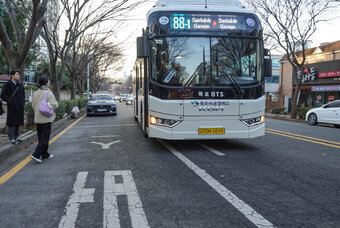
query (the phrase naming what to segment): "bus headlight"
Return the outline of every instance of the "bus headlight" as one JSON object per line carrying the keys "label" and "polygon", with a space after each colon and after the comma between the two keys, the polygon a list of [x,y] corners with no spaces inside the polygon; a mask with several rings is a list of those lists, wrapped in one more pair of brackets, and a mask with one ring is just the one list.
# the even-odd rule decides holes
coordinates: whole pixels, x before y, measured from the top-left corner
{"label": "bus headlight", "polygon": [[264,115],[257,117],[253,118],[243,119],[240,120],[245,124],[250,127],[251,126],[252,126],[264,123]]}
{"label": "bus headlight", "polygon": [[153,116],[150,116],[150,124],[155,125],[163,126],[172,128],[173,127],[180,123],[181,122],[180,120],[166,119]]}

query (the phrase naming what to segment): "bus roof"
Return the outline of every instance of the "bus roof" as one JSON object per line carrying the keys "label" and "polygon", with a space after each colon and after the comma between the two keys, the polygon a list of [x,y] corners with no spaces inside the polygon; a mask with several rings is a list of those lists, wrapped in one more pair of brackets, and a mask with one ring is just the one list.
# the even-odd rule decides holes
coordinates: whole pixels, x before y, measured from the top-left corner
{"label": "bus roof", "polygon": [[203,11],[212,12],[221,12],[254,13],[248,10],[243,7],[242,3],[238,0],[158,0],[154,7],[147,12],[147,20],[151,13],[159,11],[196,11],[205,12]]}

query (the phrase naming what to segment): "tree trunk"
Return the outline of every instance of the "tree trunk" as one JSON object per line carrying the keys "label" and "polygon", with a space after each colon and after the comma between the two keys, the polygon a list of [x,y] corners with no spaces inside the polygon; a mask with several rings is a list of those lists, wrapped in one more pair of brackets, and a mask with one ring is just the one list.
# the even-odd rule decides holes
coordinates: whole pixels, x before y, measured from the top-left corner
{"label": "tree trunk", "polygon": [[[49,48],[50,58],[49,56],[50,62],[50,81],[52,85],[52,90],[55,97],[58,102],[60,99],[60,89],[58,80],[57,67],[57,60],[55,56],[51,54],[51,50]],[[48,47],[51,48],[51,46]]]}
{"label": "tree trunk", "polygon": [[60,99],[60,89],[59,85],[58,80],[56,80],[53,85],[53,89],[52,90],[55,97],[58,102]]}
{"label": "tree trunk", "polygon": [[76,97],[76,81],[75,77],[70,77],[72,78],[71,89],[71,100],[74,100]]}
{"label": "tree trunk", "polygon": [[21,81],[23,82],[25,78],[25,59],[22,61],[20,61],[20,57],[18,53],[11,53],[11,54],[7,56],[8,62],[10,67],[10,71],[15,70],[17,70],[21,72],[20,82]]}
{"label": "tree trunk", "polygon": [[294,77],[296,80],[296,85],[295,90],[293,94],[292,101],[291,106],[292,104],[291,115],[291,119],[296,119],[297,115],[297,110],[299,94],[301,90],[301,86],[303,77],[303,66],[301,66],[297,69],[301,72],[300,78],[297,78],[297,70],[292,71],[294,72]]}
{"label": "tree trunk", "polygon": [[51,81],[53,86],[52,89],[54,95],[57,101],[61,100],[60,99],[60,90],[58,78],[56,66],[56,62],[52,62],[51,60],[51,79],[52,79]]}

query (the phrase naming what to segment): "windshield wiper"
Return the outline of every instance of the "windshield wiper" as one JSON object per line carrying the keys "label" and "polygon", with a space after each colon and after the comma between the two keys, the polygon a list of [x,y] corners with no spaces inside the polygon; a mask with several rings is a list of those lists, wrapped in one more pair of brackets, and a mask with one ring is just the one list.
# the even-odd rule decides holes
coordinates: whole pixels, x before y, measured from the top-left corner
{"label": "windshield wiper", "polygon": [[233,87],[235,91],[239,97],[240,99],[244,94],[245,92],[244,91],[235,80],[234,78],[227,74],[223,71],[218,71],[221,72],[225,79],[226,79],[230,82]]}

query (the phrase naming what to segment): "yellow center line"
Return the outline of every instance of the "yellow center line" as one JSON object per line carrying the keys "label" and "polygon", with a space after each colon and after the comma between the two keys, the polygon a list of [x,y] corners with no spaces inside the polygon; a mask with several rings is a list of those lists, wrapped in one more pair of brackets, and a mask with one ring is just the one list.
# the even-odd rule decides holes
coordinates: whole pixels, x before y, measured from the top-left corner
{"label": "yellow center line", "polygon": [[340,142],[337,142],[325,140],[317,138],[311,137],[306,136],[292,133],[282,131],[271,129],[266,128],[266,130],[267,130],[271,131],[285,134],[290,135],[291,135],[304,138],[315,140],[322,142],[330,143],[338,145],[340,145]]}
{"label": "yellow center line", "polygon": [[266,131],[267,132],[273,134],[279,135],[287,137],[296,139],[300,140],[314,143],[323,145],[332,147],[336,148],[340,148],[340,146],[334,145],[327,143],[320,142],[304,138],[292,136],[287,134],[281,133],[276,132],[268,130],[267,128]]}
{"label": "yellow center line", "polygon": [[[18,172],[23,168],[32,160],[30,156],[32,155],[30,155],[27,157],[22,161],[6,173],[2,176],[0,178],[0,186],[7,181]],[[85,114],[82,116],[66,128],[54,137],[49,141],[49,145],[51,145],[53,143],[64,134],[80,121],[82,119],[87,115]]]}

